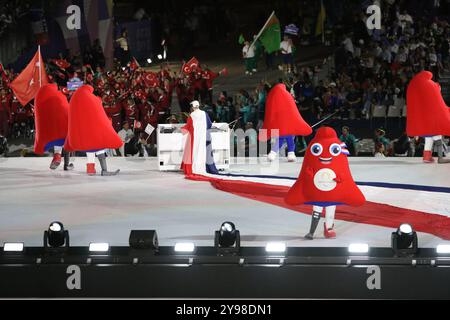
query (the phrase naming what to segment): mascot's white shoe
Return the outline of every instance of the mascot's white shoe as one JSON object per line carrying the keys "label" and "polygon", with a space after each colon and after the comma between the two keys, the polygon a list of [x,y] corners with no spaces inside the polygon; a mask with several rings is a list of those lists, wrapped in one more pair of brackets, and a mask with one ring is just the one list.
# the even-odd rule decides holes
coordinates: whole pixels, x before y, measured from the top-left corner
{"label": "mascot's white shoe", "polygon": [[276,152],[272,151],[268,154],[268,161],[272,162],[276,160],[278,154]]}
{"label": "mascot's white shoe", "polygon": [[288,162],[296,162],[297,160],[297,156],[296,158],[295,152],[289,152],[288,155]]}

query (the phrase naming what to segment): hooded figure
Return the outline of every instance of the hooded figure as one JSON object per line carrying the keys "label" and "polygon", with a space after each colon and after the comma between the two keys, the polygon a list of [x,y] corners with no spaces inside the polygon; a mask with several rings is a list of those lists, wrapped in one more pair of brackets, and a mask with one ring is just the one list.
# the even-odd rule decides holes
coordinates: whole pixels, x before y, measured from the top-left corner
{"label": "hooded figure", "polygon": [[207,173],[212,174],[219,174],[214,162],[211,133],[212,123],[208,114],[200,109],[200,103],[197,101],[192,101],[191,106],[193,111],[188,119],[187,124],[182,129],[183,134],[187,135],[186,143],[181,168],[184,172],[186,176],[197,175],[203,175]]}
{"label": "hooded figure", "polygon": [[106,149],[119,149],[123,144],[122,140],[115,131],[104,110],[101,99],[93,94],[94,89],[88,85],[84,85],[73,94],[70,102],[68,128],[68,135],[64,148],[69,151],[79,151],[86,152],[88,160],[87,167],[87,173],[90,175],[96,175],[95,164],[95,154],[99,159],[102,170],[102,175],[107,176],[119,174],[119,169],[115,172],[108,172],[106,164]]}
{"label": "hooded figure", "polygon": [[323,127],[318,130],[316,135],[308,147],[303,163],[302,169],[298,180],[290,190],[285,200],[290,205],[297,205],[306,204],[314,206],[312,222],[310,232],[306,236],[307,239],[312,239],[321,217],[323,208],[326,208],[326,219],[324,231],[325,238],[335,238],[336,234],[334,230],[334,218],[337,205],[362,206],[365,202],[365,197],[359,189],[353,179],[350,171],[347,157],[349,154],[345,145],[338,138],[334,129],[327,127]]}
{"label": "hooded figure", "polygon": [[272,138],[276,138],[271,151],[268,156],[269,161],[275,161],[279,151],[286,141],[288,148],[288,162],[296,162],[295,147],[295,136],[307,136],[312,133],[312,129],[304,120],[298,110],[297,106],[293,97],[286,89],[285,84],[278,84],[271,89],[268,96],[266,105],[265,118],[262,130],[259,136],[259,140],[264,142]]}
{"label": "hooded figure", "polygon": [[407,95],[407,132],[408,136],[418,136],[425,137],[425,148],[423,157],[423,161],[427,163],[434,163],[432,156],[433,144],[435,144],[438,150],[439,163],[449,163],[450,161],[443,158],[444,153],[442,135],[450,135],[450,110],[445,103],[442,97],[440,85],[432,80],[433,74],[428,71],[422,71],[413,78],[408,86]]}
{"label": "hooded figure", "polygon": [[63,151],[63,146],[67,137],[68,125],[68,115],[69,105],[66,96],[60,92],[55,84],[46,84],[38,92],[35,98],[35,127],[36,129],[34,149],[35,153],[41,155],[53,148],[55,152],[50,167],[53,171],[58,168],[61,162],[62,154],[64,154],[64,171],[73,170],[73,165],[69,163],[70,159],[68,152]]}

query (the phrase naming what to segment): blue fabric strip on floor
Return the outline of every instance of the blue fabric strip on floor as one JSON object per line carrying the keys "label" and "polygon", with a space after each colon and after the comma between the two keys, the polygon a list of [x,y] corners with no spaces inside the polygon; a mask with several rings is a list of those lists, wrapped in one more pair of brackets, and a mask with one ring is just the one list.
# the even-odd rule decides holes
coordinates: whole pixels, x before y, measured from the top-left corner
{"label": "blue fabric strip on floor", "polygon": [[[378,182],[356,182],[357,185],[362,186],[366,186],[383,188],[398,189],[421,191],[433,192],[440,193],[450,193],[450,187],[440,187],[417,185],[401,184]],[[297,178],[276,176],[260,175],[250,175],[228,174],[218,174],[221,176],[251,178],[274,179],[297,181]]]}

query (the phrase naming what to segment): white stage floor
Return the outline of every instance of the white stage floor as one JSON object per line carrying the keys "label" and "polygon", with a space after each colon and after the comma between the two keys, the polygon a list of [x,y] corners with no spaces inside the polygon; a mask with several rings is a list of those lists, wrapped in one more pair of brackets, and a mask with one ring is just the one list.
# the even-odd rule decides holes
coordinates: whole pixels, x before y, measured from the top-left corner
{"label": "white stage floor", "polygon": [[[133,229],[156,229],[162,246],[173,245],[177,242],[191,241],[200,246],[212,246],[214,241],[213,234],[224,221],[233,221],[241,232],[242,244],[246,246],[261,246],[270,241],[284,241],[289,246],[338,247],[357,242],[365,242],[374,247],[389,247],[392,229],[339,221],[335,222],[338,238],[334,240],[323,239],[321,225],[318,230],[317,239],[311,242],[303,239],[309,228],[310,216],[274,206],[246,199],[216,190],[209,183],[184,180],[182,173],[163,173],[158,171],[156,159],[109,158],[109,169],[121,168],[122,172],[116,177],[90,177],[85,174],[85,158],[75,159],[76,171],[67,173],[60,169],[53,172],[48,169],[50,158],[0,158],[0,242],[23,242],[28,246],[41,246],[43,232],[52,221],[61,221],[70,232],[71,245],[84,246],[92,242],[107,242],[113,245],[128,245],[129,232]],[[450,187],[450,165],[424,165],[418,159],[381,159],[355,158],[350,160],[352,173],[356,181],[397,183],[445,187]],[[395,204],[399,200],[407,207],[426,206],[431,203],[432,208],[428,211],[450,216],[450,195],[438,193],[429,196],[425,192],[412,199],[408,191],[401,191],[382,197],[387,204]],[[237,174],[255,175],[268,174],[258,164],[234,164],[229,172]],[[297,177],[301,166],[300,161],[292,165],[281,161],[279,171],[272,175],[288,177]],[[419,233],[419,243],[420,247],[433,247],[445,241],[431,235]],[[368,187],[369,198],[379,195]]]}

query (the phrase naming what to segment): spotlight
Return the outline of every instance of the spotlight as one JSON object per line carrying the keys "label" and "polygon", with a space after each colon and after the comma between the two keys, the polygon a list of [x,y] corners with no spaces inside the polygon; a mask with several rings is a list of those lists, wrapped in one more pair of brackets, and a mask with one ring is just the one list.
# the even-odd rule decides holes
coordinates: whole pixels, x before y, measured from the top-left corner
{"label": "spotlight", "polygon": [[368,253],[369,251],[369,245],[367,244],[360,243],[356,243],[354,244],[350,244],[350,246],[348,248],[349,253],[357,254],[361,254]]}
{"label": "spotlight", "polygon": [[235,224],[231,222],[224,222],[219,230],[215,232],[215,247],[218,251],[218,253],[223,254],[234,254],[239,252],[240,248],[240,234],[239,230],[236,230]]}
{"label": "spotlight", "polygon": [[164,50],[163,55],[163,59],[166,60],[167,58],[167,54],[166,50]]}
{"label": "spotlight", "polygon": [[160,60],[164,59],[162,58],[164,57],[160,54],[156,57]]}
{"label": "spotlight", "polygon": [[175,246],[175,252],[180,253],[193,253],[195,250],[195,245],[192,243],[177,243]]}
{"label": "spotlight", "polygon": [[152,63],[152,59],[150,58],[147,59],[148,64],[151,64]]}
{"label": "spotlight", "polygon": [[129,240],[129,244],[131,248],[139,250],[151,250],[158,251],[159,249],[158,239],[156,231],[152,230],[133,230],[130,234]]}
{"label": "spotlight", "polygon": [[279,253],[281,254],[286,252],[287,248],[285,243],[276,242],[272,242],[267,244],[265,249],[267,253]]}
{"label": "spotlight", "polygon": [[4,243],[3,250],[5,252],[23,252],[24,250],[24,243]]}
{"label": "spotlight", "polygon": [[107,243],[91,243],[89,246],[89,251],[95,253],[101,253],[108,252],[109,250],[109,244]]}
{"label": "spotlight", "polygon": [[69,237],[69,233],[66,229],[65,231],[62,222],[52,222],[49,227],[47,231],[44,232],[44,248],[47,249],[49,247],[54,249],[63,247],[68,248],[70,243]]}
{"label": "spotlight", "polygon": [[392,233],[391,240],[391,245],[396,255],[402,255],[413,254],[417,253],[418,249],[418,242],[417,233],[413,229],[411,225],[407,224],[401,224],[397,231]]}
{"label": "spotlight", "polygon": [[122,70],[125,71],[126,69],[126,67],[122,67]]}
{"label": "spotlight", "polygon": [[436,249],[436,253],[441,254],[450,254],[450,245],[438,245]]}

